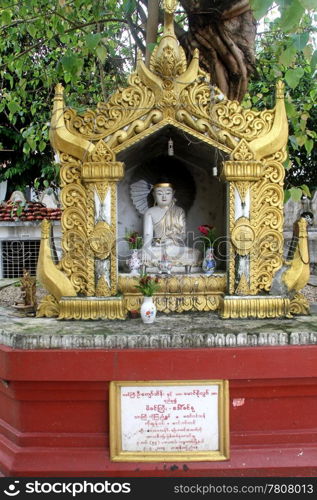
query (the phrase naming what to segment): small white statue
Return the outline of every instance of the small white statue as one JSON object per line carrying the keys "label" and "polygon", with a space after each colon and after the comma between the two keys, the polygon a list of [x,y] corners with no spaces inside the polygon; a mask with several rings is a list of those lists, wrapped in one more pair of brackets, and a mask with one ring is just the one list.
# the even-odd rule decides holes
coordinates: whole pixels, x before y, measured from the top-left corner
{"label": "small white statue", "polygon": [[187,247],[184,243],[186,235],[186,226],[185,211],[180,207],[176,205],[175,194],[173,187],[170,182],[158,182],[153,186],[154,206],[145,210],[143,225],[143,238],[142,261],[147,266],[154,266],[160,269],[162,262],[167,261],[171,264],[171,270],[183,272],[186,265],[187,266],[199,267],[201,260],[201,255],[199,250]]}

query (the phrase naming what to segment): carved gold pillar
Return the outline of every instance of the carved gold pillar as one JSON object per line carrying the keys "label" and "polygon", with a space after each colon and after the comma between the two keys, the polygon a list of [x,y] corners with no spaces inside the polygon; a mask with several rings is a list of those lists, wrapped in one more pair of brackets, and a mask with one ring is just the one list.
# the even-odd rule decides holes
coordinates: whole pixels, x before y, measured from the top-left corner
{"label": "carved gold pillar", "polygon": [[222,178],[228,182],[228,204],[227,209],[228,213],[229,235],[228,245],[229,257],[229,264],[227,272],[227,284],[229,295],[253,295],[257,293],[256,284],[253,279],[254,275],[253,270],[252,251],[256,246],[256,228],[253,223],[252,219],[253,185],[263,176],[263,168],[260,162],[250,160],[248,161],[228,161],[224,162],[222,174]]}
{"label": "carved gold pillar", "polygon": [[92,253],[93,257],[93,268],[89,270],[88,283],[88,295],[99,297],[113,296],[117,294],[118,271],[117,248],[116,249],[117,237],[117,182],[124,176],[124,167],[123,163],[114,161],[114,155],[104,142],[100,141],[97,146],[89,161],[83,163],[82,168],[82,179],[87,191],[87,223],[88,251]]}
{"label": "carved gold pillar", "polygon": [[100,318],[115,319],[125,319],[127,311],[123,297],[117,296],[118,288],[117,232],[117,182],[124,176],[124,165],[120,162],[116,162],[114,154],[104,141],[100,140],[93,151],[82,164],[81,173],[81,179],[85,193],[86,203],[85,223],[86,233],[86,258],[87,296],[74,298],[68,297],[63,297],[60,303],[60,319],[96,319]]}
{"label": "carved gold pillar", "polygon": [[[263,186],[268,186],[274,195],[275,189],[267,178],[267,171],[265,162],[256,160],[254,154],[246,141],[242,139],[232,154],[231,160],[224,162],[221,176],[228,184],[227,210],[228,218],[228,258],[227,281],[227,294],[224,299],[221,314],[224,318],[253,317],[281,317],[289,315],[289,300],[281,297],[267,297],[261,293],[264,288],[259,276],[262,264],[273,259],[279,261],[282,250],[280,244],[276,251],[276,255],[268,255],[268,248],[279,240],[280,236],[279,218],[282,214],[282,209],[271,194],[272,201],[268,195],[264,196]],[[270,210],[270,217],[265,220],[261,220],[261,211],[267,204]],[[272,270],[268,274],[267,286],[270,286],[274,274]],[[263,233],[263,224],[268,226],[268,231]],[[275,206],[271,207],[272,202]]]}

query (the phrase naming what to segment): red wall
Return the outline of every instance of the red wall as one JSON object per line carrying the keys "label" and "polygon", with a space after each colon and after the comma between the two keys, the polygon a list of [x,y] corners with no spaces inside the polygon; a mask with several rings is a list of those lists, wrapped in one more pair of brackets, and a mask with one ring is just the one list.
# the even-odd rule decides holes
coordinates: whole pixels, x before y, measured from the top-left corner
{"label": "red wall", "polygon": [[[2,381],[0,389],[0,475],[36,477],[166,476],[317,476],[317,346],[276,346],[272,347],[150,350],[144,349],[116,350],[16,350],[0,345],[0,377]],[[203,380],[207,379],[229,379],[230,397],[230,460],[224,462],[128,463],[111,462],[109,458],[108,382],[112,380]]]}

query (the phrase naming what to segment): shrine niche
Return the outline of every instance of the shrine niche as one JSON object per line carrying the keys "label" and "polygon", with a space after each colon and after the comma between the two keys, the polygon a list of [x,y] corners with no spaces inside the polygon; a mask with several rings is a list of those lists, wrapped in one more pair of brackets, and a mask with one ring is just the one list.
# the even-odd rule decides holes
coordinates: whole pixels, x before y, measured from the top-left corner
{"label": "shrine niche", "polygon": [[[192,272],[186,268],[161,277],[161,288],[155,299],[158,310],[163,312],[218,311],[223,318],[266,317],[287,317],[308,312],[308,306],[300,291],[307,282],[309,270],[306,223],[301,220],[298,226],[298,243],[291,262],[283,259],[283,186],[288,128],[282,81],[276,84],[276,106],[271,110],[258,111],[244,108],[237,102],[228,100],[211,82],[208,75],[200,69],[197,49],[189,65],[174,33],[172,8],[165,2],[165,24],[163,37],[152,54],[148,68],[139,56],[136,69],[129,77],[129,85],[116,91],[106,103],[98,103],[96,110],[87,110],[82,116],[64,105],[63,85],[56,86],[50,134],[52,145],[61,162],[62,239],[63,257],[57,265],[51,260],[49,223],[44,223],[38,269],[39,278],[49,293],[39,306],[37,315],[65,319],[126,319],[128,311],[139,310],[141,297],[135,287],[138,279],[121,268],[120,247],[125,229],[126,214],[130,213],[129,227],[139,229],[140,218],[133,200],[125,201],[130,193],[130,186],[139,179],[144,168],[151,174],[151,162],[168,152],[168,142],[172,140],[175,159],[178,163],[176,180],[183,168],[184,177],[193,179],[193,200],[188,209],[189,230],[194,232],[199,219],[204,223],[213,212],[221,235],[226,240],[225,263],[210,277],[196,269]],[[200,191],[202,185],[211,189],[203,197]],[[202,200],[203,214],[196,199]],[[206,200],[212,198],[209,209]]]}

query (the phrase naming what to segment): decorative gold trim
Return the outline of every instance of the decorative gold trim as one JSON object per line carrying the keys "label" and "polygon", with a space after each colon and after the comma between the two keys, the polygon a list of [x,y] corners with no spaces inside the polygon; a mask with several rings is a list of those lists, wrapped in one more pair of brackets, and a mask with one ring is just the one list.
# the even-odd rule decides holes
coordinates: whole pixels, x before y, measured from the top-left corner
{"label": "decorative gold trim", "polygon": [[64,112],[63,87],[61,84],[57,84],[55,88],[55,95],[53,103],[53,108],[50,131],[50,138],[52,146],[56,152],[63,151],[61,152],[66,152],[76,158],[83,160],[87,157],[89,153],[93,151],[94,147],[91,141],[86,140],[82,137],[78,137],[67,130],[64,119]]}
{"label": "decorative gold trim", "polygon": [[[110,434],[110,457],[112,461],[137,462],[174,462],[179,461],[183,462],[206,461],[221,461],[230,459],[230,452],[229,441],[230,437],[229,430],[229,384],[227,380],[181,380],[174,381],[115,381],[110,382],[109,391]],[[122,428],[121,405],[121,388],[126,387],[146,387],[147,392],[152,388],[159,387],[203,386],[218,386],[218,433],[219,449],[207,451],[201,450],[197,451],[163,452],[126,451],[122,450]]]}
{"label": "decorative gold trim", "polygon": [[243,256],[248,254],[251,250],[256,240],[255,231],[250,223],[249,219],[245,217],[241,217],[236,221],[231,233],[231,241],[235,249],[238,254]]}
{"label": "decorative gold trim", "polygon": [[[228,243],[229,253],[229,259],[227,273],[228,271],[228,288],[229,294],[233,294],[235,289],[235,250],[233,244],[229,239]],[[235,223],[235,188],[234,183],[229,183],[228,190],[228,222],[228,232],[231,236]]]}
{"label": "decorative gold trim", "polygon": [[96,296],[99,297],[107,297],[111,295],[111,290],[104,276],[102,276],[99,280],[96,287]]}
{"label": "decorative gold trim", "polygon": [[54,298],[58,301],[63,295],[72,296],[76,296],[76,292],[70,280],[66,277],[64,273],[60,271],[53,261],[52,254],[52,250],[53,246],[51,242],[51,223],[44,219],[41,225],[42,234],[41,235],[41,240],[37,268],[37,278],[45,289],[47,289]]}
{"label": "decorative gold trim", "polygon": [[247,279],[244,273],[243,273],[238,285],[238,286],[235,292],[236,295],[244,296],[250,294],[250,287]]}
{"label": "decorative gold trim", "polygon": [[158,183],[154,184],[153,188],[154,188],[163,187],[161,188],[168,187],[173,188],[172,184],[170,183]]}
{"label": "decorative gold trim", "polygon": [[178,1],[176,0],[163,0],[163,8],[165,12],[169,14],[173,14],[175,11],[177,7]]}
{"label": "decorative gold trim", "polygon": [[[221,305],[222,299],[226,286],[226,276],[213,275],[208,277],[206,276],[187,276],[175,275],[173,276],[160,279],[160,292],[154,295],[154,302],[158,311],[166,313],[174,312],[197,311],[214,311],[219,309]],[[134,286],[138,284],[138,279],[134,277],[119,275],[118,280],[118,290],[123,294],[127,310],[130,311],[139,311],[143,297]]]}
{"label": "decorative gold trim", "polygon": [[123,163],[119,162],[104,163],[104,162],[97,163],[91,162],[85,162],[82,167],[82,178],[84,182],[90,182],[97,183],[95,182],[114,181],[118,181],[123,178],[124,174],[124,167]]}
{"label": "decorative gold trim", "polygon": [[288,138],[288,121],[285,108],[284,95],[284,84],[282,81],[278,81],[276,85],[276,103],[274,113],[274,120],[270,131],[265,135],[252,140],[249,144],[250,149],[254,151],[256,159],[260,159],[273,154],[285,148]]}
{"label": "decorative gold trim", "polygon": [[37,317],[45,317],[49,318],[58,317],[59,313],[59,304],[53,295],[46,295],[41,301],[37,309],[36,316]]}
{"label": "decorative gold trim", "polygon": [[241,318],[243,319],[248,318],[280,318],[285,317],[289,318],[292,317],[290,310],[290,299],[282,297],[261,297],[263,296],[255,297],[251,297],[225,296],[222,304],[222,308],[220,312],[220,316],[225,319],[234,318],[234,319]]}
{"label": "decorative gold trim", "polygon": [[112,297],[98,298],[86,297],[72,299],[63,297],[60,302],[60,310],[59,319],[81,319],[86,320],[93,319],[91,320],[102,319],[120,319],[122,320],[126,318],[127,311],[125,307],[124,300],[120,297],[116,298]]}
{"label": "decorative gold trim", "polygon": [[290,310],[291,314],[296,315],[306,315],[310,314],[310,306],[308,301],[305,296],[301,293],[296,293],[294,297],[291,299],[290,306]]}
{"label": "decorative gold trim", "polygon": [[100,221],[96,225],[89,239],[89,244],[91,249],[97,258],[102,260],[107,258],[112,251],[115,241],[115,236],[113,232],[111,227],[106,222]]}
{"label": "decorative gold trim", "polygon": [[[157,295],[168,293],[176,293],[182,295],[190,295],[198,293],[201,294],[224,293],[226,286],[226,275],[216,274],[209,276],[200,275],[173,275],[159,278],[160,291]],[[123,294],[135,294],[140,295],[136,286],[138,283],[138,277],[123,274],[119,274],[118,279],[118,290]]]}
{"label": "decorative gold trim", "polygon": [[296,223],[296,227],[295,234],[298,238],[297,246],[292,260],[288,263],[289,267],[282,276],[282,281],[286,286],[288,291],[298,291],[304,288],[308,282],[310,275],[310,262],[308,244],[307,219],[301,218]]}
{"label": "decorative gold trim", "polygon": [[223,168],[221,174],[221,178],[226,181],[233,182],[242,182],[251,181],[256,182],[264,176],[264,171],[262,163],[253,161],[233,161],[232,160],[223,162]]}

